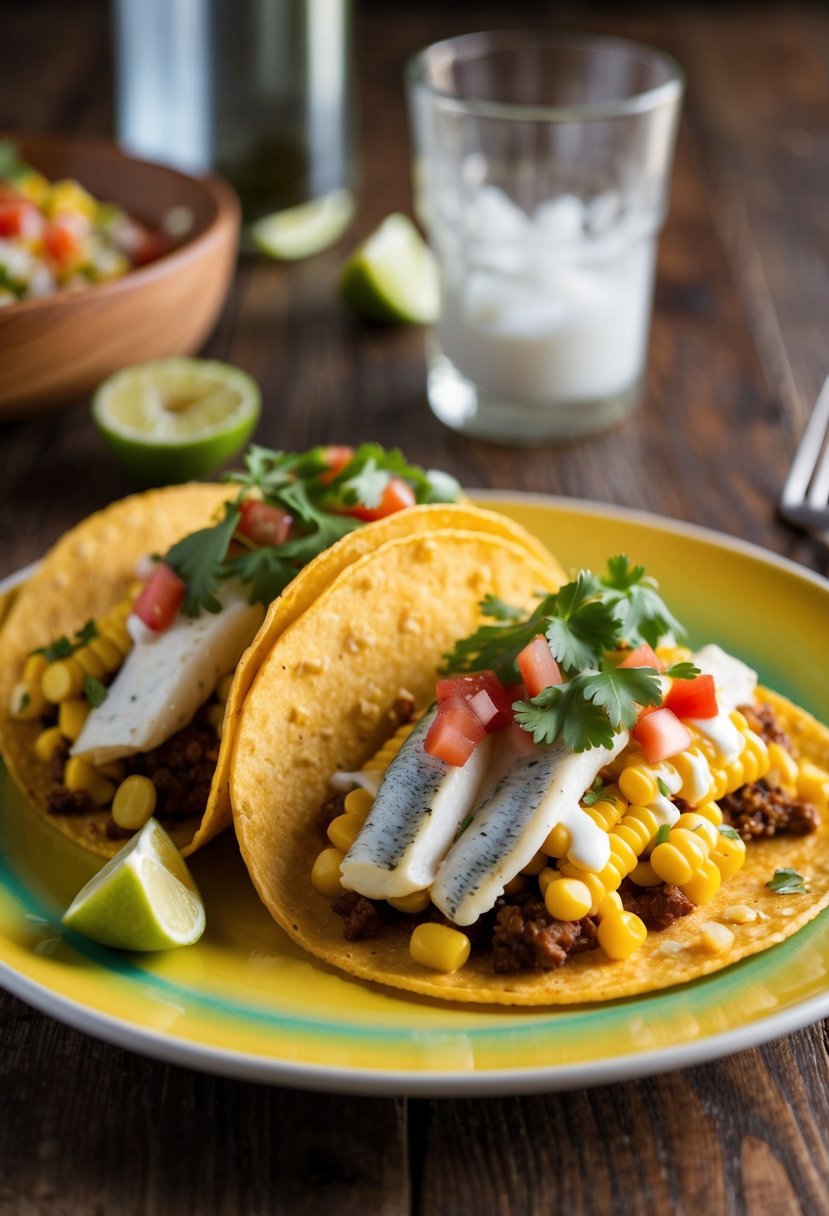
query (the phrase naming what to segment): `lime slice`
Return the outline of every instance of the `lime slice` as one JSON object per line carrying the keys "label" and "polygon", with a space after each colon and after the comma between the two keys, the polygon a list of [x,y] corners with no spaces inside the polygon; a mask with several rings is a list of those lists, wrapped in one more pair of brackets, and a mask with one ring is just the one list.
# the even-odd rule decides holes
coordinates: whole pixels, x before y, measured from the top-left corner
{"label": "lime slice", "polygon": [[129,950],[150,951],[191,944],[200,939],[205,927],[205,911],[197,888],[181,855],[168,835],[155,819],[151,819],[79,892],[61,919],[66,926],[101,944]]}
{"label": "lime slice", "polygon": [[350,257],[343,268],[340,285],[342,295],[362,317],[378,321],[400,321],[412,323],[432,323],[437,319],[439,308],[439,282],[436,262],[414,225],[405,215],[396,213],[387,217],[380,226]]}
{"label": "lime slice", "polygon": [[353,196],[346,190],[337,190],[323,197],[295,207],[273,213],[254,222],[249,229],[251,240],[260,251],[274,259],[291,261],[309,257],[331,246],[342,234],[352,219],[354,208]]}
{"label": "lime slice", "polygon": [[189,480],[210,473],[245,446],[258,421],[261,410],[261,395],[255,382],[244,372],[221,362],[192,358],[171,358],[129,367],[107,379],[96,391],[92,407],[93,417],[107,445],[137,479],[150,485]]}

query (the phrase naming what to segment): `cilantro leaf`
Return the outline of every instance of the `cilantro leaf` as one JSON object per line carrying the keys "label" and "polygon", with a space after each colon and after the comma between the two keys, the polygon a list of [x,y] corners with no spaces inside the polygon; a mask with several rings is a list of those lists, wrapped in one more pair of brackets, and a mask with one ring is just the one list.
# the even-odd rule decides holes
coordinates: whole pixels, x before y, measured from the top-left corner
{"label": "cilantro leaf", "polygon": [[98,636],[97,625],[93,619],[89,619],[74,635],[74,640],[70,640],[66,635],[62,635],[43,647],[37,648],[30,653],[34,654],[41,654],[50,662],[69,657]]}
{"label": "cilantro leaf", "polygon": [[788,867],[776,868],[772,879],[766,882],[765,886],[777,894],[808,893],[810,889],[805,878],[792,868]]}
{"label": "cilantro leaf", "polygon": [[591,675],[578,677],[570,684],[578,684],[581,695],[603,709],[614,730],[629,729],[635,725],[638,715],[639,707],[658,704],[662,701],[661,685],[656,674],[650,668],[617,668]]}
{"label": "cilantro leaf", "polygon": [[667,785],[661,777],[657,777],[657,786],[660,794],[664,797],[670,797],[671,791]]}
{"label": "cilantro leaf", "polygon": [[565,615],[561,610],[560,597],[563,593],[559,593],[554,610],[555,614],[546,631],[551,650],[558,663],[567,671],[581,670],[598,662],[603,649],[612,647],[616,637],[617,622],[612,607],[597,600],[581,603]]}
{"label": "cilantro leaf", "polygon": [[687,680],[692,679],[700,674],[700,670],[693,662],[687,661],[682,661],[672,665],[666,673],[670,678],[678,680]]}
{"label": "cilantro leaf", "polygon": [[736,829],[729,825],[720,824],[717,828],[718,832],[723,836],[729,839],[740,840],[742,839],[739,832]]}
{"label": "cilantro leaf", "polygon": [[107,690],[103,683],[98,679],[92,676],[87,676],[84,681],[83,690],[84,696],[88,703],[94,708],[96,708],[103,704],[107,697]]}
{"label": "cilantro leaf", "polygon": [[533,737],[534,742],[538,744],[553,744],[558,738],[563,728],[566,709],[566,699],[563,685],[548,687],[528,701],[518,701],[513,706],[514,717],[516,722]]}
{"label": "cilantro leaf", "polygon": [[391,476],[388,471],[380,469],[373,458],[368,458],[357,473],[341,484],[340,489],[342,501],[348,505],[360,504],[368,508],[377,508]]}
{"label": "cilantro leaf", "polygon": [[521,610],[506,603],[489,592],[480,603],[479,608],[482,615],[502,621],[516,621],[521,619],[524,614]]}
{"label": "cilantro leaf", "polygon": [[584,806],[593,806],[598,802],[606,798],[610,801],[616,801],[613,797],[606,794],[604,788],[601,778],[597,777],[588,791],[583,796],[581,801]]}
{"label": "cilantro leaf", "polygon": [[523,613],[488,595],[479,605],[481,612],[506,623],[494,625],[482,624],[474,634],[457,642],[454,648],[444,655],[444,672],[455,672],[493,669],[504,683],[514,683],[519,679],[516,663],[517,656],[536,635],[543,633],[555,596],[546,596],[526,620],[519,620]]}
{"label": "cilantro leaf", "polygon": [[659,827],[654,838],[654,844],[657,845],[669,842],[670,833],[671,829],[669,824],[663,822]]}
{"label": "cilantro leaf", "polygon": [[225,517],[219,523],[196,531],[174,544],[163,559],[185,582],[187,590],[181,609],[188,616],[197,616],[202,609],[212,613],[218,613],[222,606],[216,594],[221,580],[226,574],[225,561],[229,545],[240,517],[239,499],[225,505]]}
{"label": "cilantro leaf", "polygon": [[620,639],[635,647],[645,641],[654,648],[664,638],[669,637],[678,640],[685,636],[684,628],[670,611],[659,594],[656,582],[645,573],[645,568],[640,565],[632,566],[626,556],[619,555],[608,560],[608,573],[601,578],[601,585],[605,590],[605,600],[613,606],[620,621]]}
{"label": "cilantro leaf", "polygon": [[314,531],[277,546],[265,546],[248,550],[226,563],[226,571],[250,586],[249,598],[251,603],[260,602],[267,606],[285,587],[308,562],[347,533],[359,525],[358,521],[345,516],[333,516],[320,515]]}
{"label": "cilantro leaf", "polygon": [[580,752],[597,747],[611,748],[613,743],[614,732],[607,715],[599,704],[579,696],[574,689],[567,699],[566,713],[562,734],[565,745],[573,752]]}

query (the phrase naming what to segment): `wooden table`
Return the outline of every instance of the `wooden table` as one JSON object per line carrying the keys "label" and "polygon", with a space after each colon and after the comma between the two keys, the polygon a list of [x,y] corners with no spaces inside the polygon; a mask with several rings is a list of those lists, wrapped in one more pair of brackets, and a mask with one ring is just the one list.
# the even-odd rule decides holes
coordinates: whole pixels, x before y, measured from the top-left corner
{"label": "wooden table", "polygon": [[[672,5],[669,11],[535,4],[395,5],[363,2],[357,40],[361,102],[362,203],[355,229],[340,248],[294,268],[243,260],[228,305],[207,352],[246,367],[262,384],[267,406],[258,439],[278,447],[368,439],[401,444],[412,459],[453,471],[465,484],[559,493],[635,507],[717,528],[825,570],[825,549],[782,526],[774,507],[793,450],[827,366],[829,231],[824,193],[829,174],[829,16],[810,5]],[[217,1079],[131,1055],[85,1037],[3,995],[0,1112],[0,1211],[12,1213],[384,1213],[752,1213],[829,1212],[829,1089],[825,1029],[820,1025],[712,1065],[578,1093],[515,1099],[412,1101],[324,1096]],[[559,449],[516,451],[459,438],[431,418],[424,396],[423,337],[419,331],[364,329],[344,312],[331,285],[345,248],[391,210],[410,207],[401,65],[407,54],[441,35],[523,22],[628,34],[664,46],[688,71],[688,91],[676,163],[671,213],[662,240],[646,401],[640,414],[609,434]],[[4,0],[0,126],[71,133],[111,131],[107,13],[100,0]],[[0,577],[31,561],[72,522],[131,488],[101,447],[83,402],[57,413],[0,427]]]}

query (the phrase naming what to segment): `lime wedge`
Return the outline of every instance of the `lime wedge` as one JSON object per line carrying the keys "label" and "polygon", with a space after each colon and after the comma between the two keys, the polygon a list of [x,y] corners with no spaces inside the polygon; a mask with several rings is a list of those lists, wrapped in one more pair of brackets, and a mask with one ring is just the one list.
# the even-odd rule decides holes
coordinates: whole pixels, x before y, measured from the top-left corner
{"label": "lime wedge", "polygon": [[194,358],[171,358],[129,367],[108,378],[96,391],[92,407],[93,418],[107,445],[137,479],[149,485],[183,481],[208,474],[237,453],[249,440],[261,413],[261,396],[257,384],[244,372],[221,362]]}
{"label": "lime wedge", "polygon": [[344,266],[340,281],[341,292],[346,301],[363,317],[377,321],[399,321],[411,323],[434,323],[439,313],[439,284],[436,261],[413,224],[404,214],[395,213],[387,217],[375,232],[353,253]]}
{"label": "lime wedge", "polygon": [[79,892],[61,919],[67,927],[101,944],[129,950],[150,951],[191,944],[200,939],[205,927],[205,911],[199,892],[180,853],[168,835],[155,819],[151,819]]}
{"label": "lime wedge", "polygon": [[348,190],[337,190],[323,197],[295,207],[272,213],[250,224],[249,233],[253,244],[263,253],[275,259],[291,261],[309,257],[331,246],[341,235],[351,221],[354,211],[354,199]]}

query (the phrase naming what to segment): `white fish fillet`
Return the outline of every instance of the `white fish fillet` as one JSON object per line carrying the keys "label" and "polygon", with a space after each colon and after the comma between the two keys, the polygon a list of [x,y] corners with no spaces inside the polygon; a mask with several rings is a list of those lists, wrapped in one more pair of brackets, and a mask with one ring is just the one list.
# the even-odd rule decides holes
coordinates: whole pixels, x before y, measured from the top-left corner
{"label": "white fish fillet", "polygon": [[251,605],[238,583],[225,585],[219,593],[223,611],[213,614],[204,612],[194,619],[179,614],[169,628],[151,639],[136,643],[110,686],[104,703],[91,711],[70,753],[74,756],[81,756],[97,764],[156,748],[189,723],[216,686],[219,677],[234,668],[262,622],[264,611],[261,605]]}

